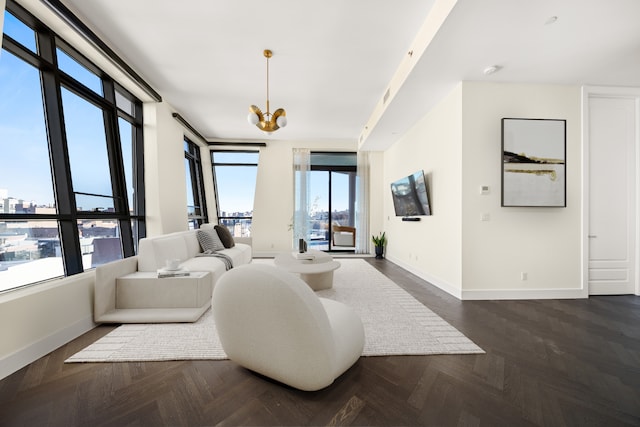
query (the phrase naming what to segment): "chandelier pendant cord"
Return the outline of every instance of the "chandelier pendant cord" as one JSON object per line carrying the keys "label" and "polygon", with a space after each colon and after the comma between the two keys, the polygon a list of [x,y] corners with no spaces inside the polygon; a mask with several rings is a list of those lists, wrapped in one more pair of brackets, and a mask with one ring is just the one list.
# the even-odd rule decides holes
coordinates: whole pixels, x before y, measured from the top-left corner
{"label": "chandelier pendant cord", "polygon": [[267,59],[266,64],[266,111],[265,115],[268,119],[271,115],[270,113],[269,100],[269,61],[270,55],[265,55]]}

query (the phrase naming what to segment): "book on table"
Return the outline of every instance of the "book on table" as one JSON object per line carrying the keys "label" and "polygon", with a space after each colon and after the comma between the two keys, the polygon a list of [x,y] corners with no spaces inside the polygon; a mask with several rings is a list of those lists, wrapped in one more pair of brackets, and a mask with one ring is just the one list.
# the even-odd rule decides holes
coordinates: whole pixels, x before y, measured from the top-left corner
{"label": "book on table", "polygon": [[315,259],[315,255],[308,252],[301,253],[299,252],[293,252],[294,259],[295,258],[299,260],[313,260]]}
{"label": "book on table", "polygon": [[181,277],[189,276],[190,274],[189,270],[181,269],[175,270],[159,269],[157,272],[159,278]]}

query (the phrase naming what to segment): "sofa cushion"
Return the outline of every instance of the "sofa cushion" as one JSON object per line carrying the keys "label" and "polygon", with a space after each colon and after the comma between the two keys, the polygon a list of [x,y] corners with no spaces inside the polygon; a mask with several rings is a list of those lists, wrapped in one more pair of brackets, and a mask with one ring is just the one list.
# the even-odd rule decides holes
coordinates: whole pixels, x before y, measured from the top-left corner
{"label": "sofa cushion", "polygon": [[201,246],[199,242],[197,237],[197,233],[194,233],[192,229],[188,231],[182,233],[187,249],[187,258],[191,258],[202,252]]}
{"label": "sofa cushion", "polygon": [[252,251],[250,246],[245,244],[238,243],[234,245],[234,247],[220,251],[219,253],[227,255],[232,261],[234,267],[237,267],[241,265],[251,263],[252,259]]}
{"label": "sofa cushion", "polygon": [[203,251],[211,251],[213,252],[225,249],[225,247],[218,234],[215,230],[207,229],[208,230],[198,229],[197,232],[197,238]]}
{"label": "sofa cushion", "polygon": [[[215,257],[207,256],[201,256],[186,260],[181,266],[181,267],[191,271],[209,271],[213,273],[216,279],[227,270],[226,269],[223,260]],[[251,263],[252,259],[252,253],[251,248],[249,245],[238,243],[232,248],[218,251],[218,253],[226,255],[231,259],[233,267],[237,267],[241,265]]]}
{"label": "sofa cushion", "polygon": [[178,232],[152,238],[145,238],[140,240],[138,250],[138,271],[154,271],[165,266],[166,261],[172,259],[179,259],[181,262],[189,258],[187,244],[182,232]]}
{"label": "sofa cushion", "polygon": [[215,229],[223,244],[225,248],[232,248],[235,244],[233,237],[227,228],[223,226],[217,225],[215,225]]}

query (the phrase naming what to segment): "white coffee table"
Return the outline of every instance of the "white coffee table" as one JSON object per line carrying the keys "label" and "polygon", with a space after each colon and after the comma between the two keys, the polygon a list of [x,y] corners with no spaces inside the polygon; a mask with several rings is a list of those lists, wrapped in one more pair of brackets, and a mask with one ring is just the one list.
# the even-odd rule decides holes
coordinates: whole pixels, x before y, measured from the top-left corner
{"label": "white coffee table", "polygon": [[331,288],[333,284],[333,271],[340,267],[340,263],[336,261],[328,254],[324,252],[315,250],[309,250],[304,254],[308,254],[312,259],[297,258],[295,252],[286,252],[276,255],[274,259],[274,264],[280,268],[293,273],[299,274],[302,280],[306,282],[314,291]]}

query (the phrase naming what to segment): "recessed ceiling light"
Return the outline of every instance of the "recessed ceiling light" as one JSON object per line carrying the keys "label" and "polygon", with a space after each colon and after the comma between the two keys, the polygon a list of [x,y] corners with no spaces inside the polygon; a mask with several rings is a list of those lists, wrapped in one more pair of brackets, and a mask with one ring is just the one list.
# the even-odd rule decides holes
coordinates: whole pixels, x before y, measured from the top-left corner
{"label": "recessed ceiling light", "polygon": [[558,17],[556,16],[551,16],[545,21],[545,25],[549,25],[555,23],[558,19]]}
{"label": "recessed ceiling light", "polygon": [[490,75],[495,73],[501,69],[503,67],[501,67],[497,65],[491,65],[493,66],[489,66],[484,69],[483,72],[486,75]]}

